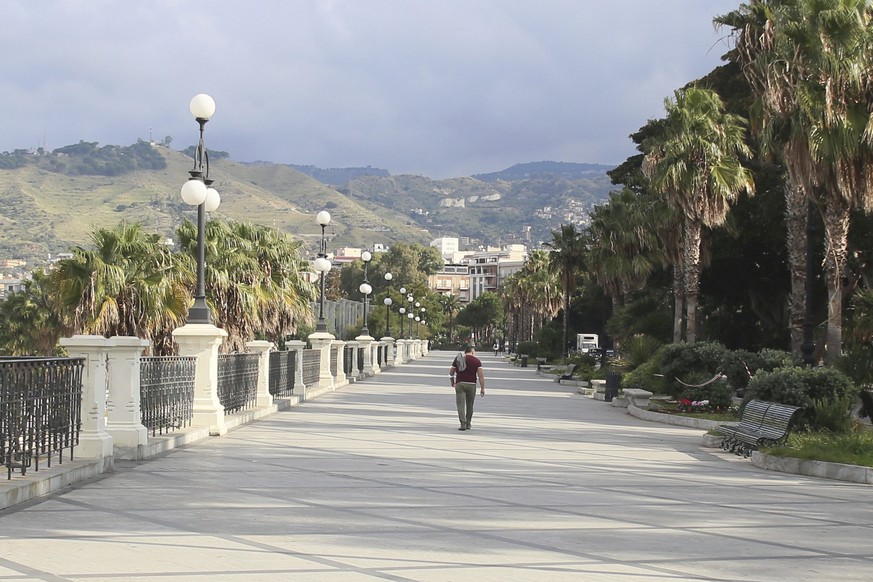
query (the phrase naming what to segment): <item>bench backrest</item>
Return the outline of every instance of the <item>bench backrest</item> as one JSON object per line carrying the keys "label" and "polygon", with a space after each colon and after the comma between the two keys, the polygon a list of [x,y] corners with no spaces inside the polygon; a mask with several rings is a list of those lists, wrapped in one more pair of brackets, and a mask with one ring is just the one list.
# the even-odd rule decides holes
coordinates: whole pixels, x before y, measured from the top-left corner
{"label": "bench backrest", "polygon": [[571,377],[575,372],[577,368],[577,364],[568,364],[563,374],[564,377]]}
{"label": "bench backrest", "polygon": [[740,422],[747,425],[757,426],[761,426],[768,411],[774,403],[765,401],[755,400],[750,400],[744,407]]}
{"label": "bench backrest", "polygon": [[800,407],[793,406],[776,403],[773,403],[768,409],[765,415],[762,425],[763,428],[775,431],[787,431],[793,418],[800,409]]}

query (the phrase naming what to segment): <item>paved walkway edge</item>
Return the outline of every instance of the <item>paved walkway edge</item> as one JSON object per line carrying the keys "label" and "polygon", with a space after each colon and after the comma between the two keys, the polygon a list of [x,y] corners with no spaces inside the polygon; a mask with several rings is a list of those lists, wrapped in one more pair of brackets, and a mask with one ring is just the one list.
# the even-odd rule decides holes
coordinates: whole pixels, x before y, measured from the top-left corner
{"label": "paved walkway edge", "polygon": [[[91,459],[68,461],[61,463],[53,462],[52,467],[41,466],[39,471],[29,470],[25,476],[13,474],[12,480],[6,480],[4,475],[0,479],[0,510],[49,494],[113,471],[115,456],[102,459]],[[148,444],[129,454],[132,460],[142,461],[157,457],[177,448],[210,438],[208,427],[195,426],[172,433],[150,437]],[[291,396],[286,398],[276,399],[270,407],[243,411],[226,417],[226,425],[231,430],[299,404],[304,399],[299,396]],[[307,390],[306,399],[308,400],[334,390],[334,388]]]}

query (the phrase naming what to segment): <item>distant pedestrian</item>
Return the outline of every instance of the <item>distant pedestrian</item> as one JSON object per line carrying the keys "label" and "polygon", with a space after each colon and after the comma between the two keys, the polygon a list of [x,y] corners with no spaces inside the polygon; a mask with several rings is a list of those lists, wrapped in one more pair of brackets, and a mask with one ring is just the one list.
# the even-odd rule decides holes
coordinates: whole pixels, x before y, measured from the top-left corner
{"label": "distant pedestrian", "polygon": [[463,431],[470,430],[476,394],[476,382],[478,378],[481,396],[485,397],[485,378],[481,362],[475,355],[474,349],[468,345],[465,349],[463,354],[459,353],[453,361],[450,371],[451,383],[456,392],[456,402],[460,425],[459,430]]}
{"label": "distant pedestrian", "polygon": [[497,356],[500,348],[500,344],[497,342],[495,342],[492,347],[492,348],[494,352],[494,356]]}

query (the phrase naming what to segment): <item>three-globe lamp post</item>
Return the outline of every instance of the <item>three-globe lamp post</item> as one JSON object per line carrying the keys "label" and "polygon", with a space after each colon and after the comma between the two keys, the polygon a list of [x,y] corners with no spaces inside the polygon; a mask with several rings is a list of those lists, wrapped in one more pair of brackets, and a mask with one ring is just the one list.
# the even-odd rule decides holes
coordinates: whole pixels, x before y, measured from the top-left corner
{"label": "three-globe lamp post", "polygon": [[385,337],[390,337],[390,307],[392,304],[392,300],[390,296],[391,286],[391,280],[393,279],[393,275],[389,272],[388,272],[383,276],[387,283],[387,293],[385,298],[384,303],[386,307],[386,320]]}
{"label": "three-globe lamp post", "polygon": [[[404,323],[406,311],[406,308],[402,306],[401,302],[401,306],[398,310],[400,319],[400,339],[404,339]],[[401,287],[399,291],[401,295],[401,301],[406,292],[406,287]]]}
{"label": "three-globe lamp post", "polygon": [[316,333],[327,333],[327,326],[324,317],[325,293],[325,279],[332,266],[327,257],[327,247],[326,243],[325,230],[331,219],[330,215],[327,211],[323,210],[317,214],[316,219],[321,228],[321,236],[319,252],[313,266],[320,275],[319,317],[316,328]]}
{"label": "three-globe lamp post", "polygon": [[216,210],[220,203],[220,197],[217,191],[211,187],[213,180],[209,178],[209,170],[208,153],[204,144],[204,130],[206,124],[215,112],[215,102],[209,95],[201,93],[193,97],[189,104],[189,110],[199,125],[199,142],[194,155],[194,168],[189,172],[190,176],[181,189],[181,196],[184,202],[198,208],[197,233],[197,275],[193,306],[189,309],[188,324],[212,324],[212,316],[206,301],[205,286],[205,214]]}
{"label": "three-globe lamp post", "polygon": [[362,336],[369,336],[368,321],[369,295],[372,291],[372,288],[368,281],[367,274],[368,265],[372,257],[371,253],[369,251],[365,251],[361,254],[361,258],[364,264],[364,282],[359,286],[359,290],[364,296],[364,314],[362,332]]}

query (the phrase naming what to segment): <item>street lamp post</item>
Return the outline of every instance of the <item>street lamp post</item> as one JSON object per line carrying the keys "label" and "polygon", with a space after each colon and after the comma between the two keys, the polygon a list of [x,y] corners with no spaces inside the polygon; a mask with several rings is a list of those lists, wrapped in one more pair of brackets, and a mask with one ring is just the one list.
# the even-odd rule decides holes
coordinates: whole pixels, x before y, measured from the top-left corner
{"label": "street lamp post", "polygon": [[402,303],[402,299],[406,293],[406,288],[402,286],[399,290],[401,297],[401,305],[399,309],[398,309],[400,321],[400,339],[404,339],[404,322],[406,310]]}
{"label": "street lamp post", "polygon": [[364,282],[359,286],[359,290],[364,296],[364,315],[362,331],[362,336],[369,336],[368,321],[369,295],[372,291],[372,288],[369,284],[367,276],[368,265],[372,257],[371,253],[367,251],[364,251],[361,256],[364,266]]}
{"label": "street lamp post", "polygon": [[408,332],[410,341],[412,338],[412,318],[414,318],[413,309],[414,296],[410,293],[407,297],[407,301],[409,302],[408,315],[409,320],[410,318]]}
{"label": "street lamp post", "polygon": [[189,309],[188,323],[197,324],[212,324],[212,315],[206,302],[205,285],[205,214],[218,208],[220,201],[219,193],[210,185],[214,182],[209,177],[208,153],[205,147],[203,138],[205,126],[215,111],[215,102],[208,94],[198,94],[189,102],[189,110],[199,125],[200,139],[194,155],[194,168],[189,172],[190,176],[181,189],[181,196],[184,202],[198,208],[197,265],[197,277],[193,306]]}
{"label": "street lamp post", "polygon": [[325,282],[326,274],[331,270],[331,264],[327,257],[327,248],[325,234],[325,228],[331,222],[331,217],[328,212],[323,210],[318,213],[316,218],[321,228],[321,235],[320,248],[317,259],[314,263],[315,270],[320,273],[320,288],[319,311],[319,317],[316,328],[316,333],[327,333],[327,328],[324,316],[325,294]]}
{"label": "street lamp post", "polygon": [[405,336],[404,335],[404,323],[406,311],[405,307],[400,307],[398,311],[399,311],[400,317],[400,337],[402,340]]}
{"label": "street lamp post", "polygon": [[385,337],[390,337],[390,307],[392,304],[392,300],[390,296],[391,288],[390,284],[393,276],[389,271],[383,276],[387,283],[387,294],[384,300],[384,303],[386,307],[386,326]]}

